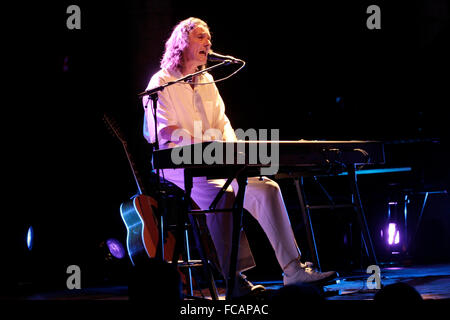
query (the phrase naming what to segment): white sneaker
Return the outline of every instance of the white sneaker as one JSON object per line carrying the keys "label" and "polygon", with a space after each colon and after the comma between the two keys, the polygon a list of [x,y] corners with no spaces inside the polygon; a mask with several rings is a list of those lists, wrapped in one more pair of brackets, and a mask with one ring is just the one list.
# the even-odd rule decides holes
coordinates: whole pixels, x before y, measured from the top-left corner
{"label": "white sneaker", "polygon": [[313,265],[310,261],[305,263],[300,263],[297,271],[290,275],[284,274],[283,281],[284,285],[298,284],[305,283],[312,284],[316,284],[320,285],[330,281],[338,276],[336,272],[334,271],[323,272],[319,272],[313,268]]}

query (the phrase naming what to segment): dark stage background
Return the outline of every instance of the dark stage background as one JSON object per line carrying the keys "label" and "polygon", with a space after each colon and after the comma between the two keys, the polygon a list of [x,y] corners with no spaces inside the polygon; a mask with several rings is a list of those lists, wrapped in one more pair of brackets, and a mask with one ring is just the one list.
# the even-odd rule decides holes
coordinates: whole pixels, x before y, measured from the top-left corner
{"label": "dark stage background", "polygon": [[[164,44],[175,23],[190,16],[200,17],[209,24],[212,34],[213,50],[246,60],[247,66],[231,79],[217,84],[227,107],[227,114],[235,128],[280,129],[280,139],[374,139],[386,142],[387,166],[412,166],[412,173],[360,178],[361,188],[372,233],[377,234],[385,216],[388,198],[411,191],[418,204],[410,210],[412,219],[416,219],[422,192],[433,190],[449,190],[448,116],[449,98],[449,2],[444,0],[424,1],[343,1],[321,2],[261,1],[226,4],[207,1],[76,1],[46,3],[17,1],[4,7],[5,23],[2,50],[5,81],[2,113],[4,144],[4,215],[6,219],[1,231],[7,253],[2,260],[4,284],[36,284],[46,287],[65,287],[67,265],[75,264],[81,267],[84,286],[105,280],[102,242],[111,236],[125,242],[126,230],[119,214],[119,206],[136,192],[136,187],[120,142],[108,133],[101,114],[106,111],[115,116],[134,147],[148,148],[141,136],[143,109],[136,94],[144,90],[151,75],[158,70]],[[450,208],[447,194],[431,198],[423,217],[423,234],[414,256],[419,261],[448,261],[450,249],[448,238]],[[247,227],[253,243],[258,267],[254,275],[280,277],[280,271],[267,241],[252,219],[247,217]],[[342,235],[329,226],[331,219],[319,214],[320,228],[319,235],[326,268],[344,267],[342,247],[334,247],[328,243],[339,243]],[[288,183],[280,181],[299,241],[304,235],[294,192]],[[367,7],[375,3],[381,7],[381,30],[370,30],[366,27]],[[66,8],[73,4],[79,5],[81,12],[81,30],[68,30]],[[30,253],[25,243],[26,229],[31,225],[35,228],[35,245]],[[217,77],[233,70],[231,65],[213,75]]]}

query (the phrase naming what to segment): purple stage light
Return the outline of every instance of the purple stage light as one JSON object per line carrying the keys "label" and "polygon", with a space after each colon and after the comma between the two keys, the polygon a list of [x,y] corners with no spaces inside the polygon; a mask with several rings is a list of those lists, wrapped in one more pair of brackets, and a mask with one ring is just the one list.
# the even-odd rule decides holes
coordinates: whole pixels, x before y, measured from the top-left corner
{"label": "purple stage light", "polygon": [[114,239],[111,238],[106,241],[107,246],[109,250],[112,255],[113,256],[118,259],[122,259],[125,255],[125,250],[123,246],[118,240]]}
{"label": "purple stage light", "polygon": [[394,223],[389,223],[388,230],[388,243],[390,246],[394,245],[399,244],[400,240],[400,234],[396,224]]}

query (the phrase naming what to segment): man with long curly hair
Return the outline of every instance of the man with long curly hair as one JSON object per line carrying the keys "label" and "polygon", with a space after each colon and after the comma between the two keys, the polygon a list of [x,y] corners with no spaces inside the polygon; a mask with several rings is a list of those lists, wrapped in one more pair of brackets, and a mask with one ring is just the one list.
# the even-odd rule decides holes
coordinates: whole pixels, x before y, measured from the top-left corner
{"label": "man with long curly hair", "polygon": [[[201,123],[202,133],[210,129],[216,129],[220,134],[220,138],[225,141],[237,141],[236,135],[225,112],[225,106],[211,75],[204,72],[189,83],[180,83],[168,87],[158,93],[157,118],[158,142],[161,149],[187,143],[183,137],[188,137],[188,143],[201,142],[203,136],[196,136],[195,124]],[[283,281],[285,285],[303,283],[322,283],[336,277],[336,272],[332,271],[321,273],[314,269],[311,263],[302,263],[300,251],[296,241],[278,184],[267,177],[249,178],[245,195],[244,206],[260,224],[271,244],[283,273]],[[154,88],[192,73],[204,67],[211,49],[211,35],[207,24],[200,19],[191,17],[177,24],[166,43],[160,71],[153,75],[146,90]],[[207,223],[217,254],[221,271],[225,279],[228,279],[232,232],[232,214],[207,214]],[[242,272],[255,266],[245,233],[241,232],[237,269],[237,283],[231,296],[241,296],[256,288],[245,277]],[[226,181],[222,179],[209,180],[204,177],[194,177],[191,198],[202,209],[208,209],[210,204]],[[151,144],[155,142],[155,126],[152,111],[145,108],[144,135]],[[215,208],[231,208],[238,189],[237,182],[233,181]],[[184,169],[165,169],[160,172],[168,180],[184,189]],[[143,103],[148,105],[148,98],[145,96]]]}

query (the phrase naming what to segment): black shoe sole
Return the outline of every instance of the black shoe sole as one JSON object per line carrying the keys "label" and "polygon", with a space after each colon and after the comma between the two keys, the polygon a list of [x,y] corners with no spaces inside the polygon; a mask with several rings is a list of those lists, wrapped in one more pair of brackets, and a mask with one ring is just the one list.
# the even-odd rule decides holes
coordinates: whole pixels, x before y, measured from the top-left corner
{"label": "black shoe sole", "polygon": [[317,281],[307,283],[309,284],[317,286],[322,286],[329,285],[335,283],[335,278],[336,280],[339,276],[340,275],[336,272],[334,275],[330,275],[330,276]]}

